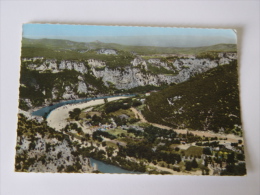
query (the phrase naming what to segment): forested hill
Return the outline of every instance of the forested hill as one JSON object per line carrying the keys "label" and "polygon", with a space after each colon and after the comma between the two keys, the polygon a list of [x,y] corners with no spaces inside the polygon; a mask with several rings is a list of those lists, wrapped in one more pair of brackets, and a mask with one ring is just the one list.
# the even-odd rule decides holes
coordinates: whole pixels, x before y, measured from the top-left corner
{"label": "forested hill", "polygon": [[241,134],[241,126],[240,109],[238,85],[237,62],[234,61],[228,65],[222,65],[194,77],[187,81],[167,88],[159,92],[153,93],[146,99],[146,106],[143,113],[148,121],[166,125],[176,128],[188,128],[196,130],[212,130],[216,132],[221,131],[225,131],[225,133],[233,133],[239,135]]}

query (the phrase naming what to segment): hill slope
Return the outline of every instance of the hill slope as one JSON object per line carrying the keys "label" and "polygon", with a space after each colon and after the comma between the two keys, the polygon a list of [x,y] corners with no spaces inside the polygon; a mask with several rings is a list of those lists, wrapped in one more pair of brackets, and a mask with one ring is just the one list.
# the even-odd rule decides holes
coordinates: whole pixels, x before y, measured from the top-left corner
{"label": "hill slope", "polygon": [[[202,73],[221,64],[228,64],[237,58],[236,52],[224,52],[227,51],[235,51],[237,46],[230,44],[221,44],[207,47],[187,48],[171,48],[140,46],[131,46],[99,42],[83,43],[66,40],[44,39],[28,39],[24,38],[22,43],[20,89],[20,109],[27,110],[36,106],[42,106],[57,101],[69,99],[75,99],[105,94],[134,93],[141,90],[143,94],[150,89],[160,89],[173,83],[179,83],[187,80],[194,75]],[[182,54],[182,52],[187,53],[192,52],[192,55]],[[145,55],[138,55],[141,53]]]}
{"label": "hill slope", "polygon": [[[61,49],[77,51],[82,50],[97,50],[105,48],[107,49],[122,50],[126,52],[134,52],[141,55],[146,54],[198,54],[202,52],[214,51],[217,52],[236,52],[236,44],[219,44],[210,46],[198,47],[187,47],[183,48],[179,47],[166,47],[144,46],[136,46],[124,45],[113,43],[104,43],[99,41],[86,43],[82,42],[76,42],[67,40],[51,39],[31,39],[23,38],[22,45],[23,48],[44,48],[46,49],[57,50]],[[32,56],[27,56],[30,57]]]}
{"label": "hill slope", "polygon": [[46,122],[38,122],[33,119],[28,119],[24,114],[19,114],[18,117],[17,140],[16,150],[15,165],[15,171],[20,172],[88,172],[88,173],[93,171],[93,168],[91,167],[89,159],[82,156],[79,152],[79,146],[78,148],[76,142],[72,142],[71,138],[67,135],[63,133],[55,131],[55,130],[47,126]]}
{"label": "hill slope", "polygon": [[241,134],[241,127],[240,110],[238,85],[237,66],[236,61],[235,61],[228,65],[219,66],[206,72],[196,76],[187,81],[168,88],[156,93],[152,93],[146,100],[147,105],[144,110],[143,113],[149,121],[171,126],[177,128],[187,128],[201,130],[214,130],[215,132],[222,131],[229,133]]}

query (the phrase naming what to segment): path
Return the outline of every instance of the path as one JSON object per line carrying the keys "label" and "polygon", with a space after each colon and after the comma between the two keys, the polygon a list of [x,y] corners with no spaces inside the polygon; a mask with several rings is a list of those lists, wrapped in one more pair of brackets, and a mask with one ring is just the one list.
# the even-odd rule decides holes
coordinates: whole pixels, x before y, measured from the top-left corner
{"label": "path", "polygon": [[195,135],[197,135],[203,137],[203,136],[208,137],[212,137],[223,138],[221,139],[227,138],[227,141],[232,142],[238,142],[238,140],[243,140],[243,138],[232,134],[223,134],[217,133],[210,131],[202,131],[196,130],[178,129],[174,129],[170,127],[154,123],[148,122],[144,117],[136,108],[132,107],[131,108],[131,109],[134,113],[136,117],[140,119],[140,122],[143,122],[148,123],[156,127],[169,130],[172,129],[176,132],[180,134],[187,134],[187,132],[189,132]]}

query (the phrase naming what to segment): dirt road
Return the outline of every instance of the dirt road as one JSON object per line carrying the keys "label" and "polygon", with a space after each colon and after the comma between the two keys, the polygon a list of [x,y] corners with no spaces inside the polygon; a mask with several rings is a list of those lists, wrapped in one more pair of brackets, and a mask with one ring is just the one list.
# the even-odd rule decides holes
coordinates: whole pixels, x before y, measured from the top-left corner
{"label": "dirt road", "polygon": [[180,134],[187,134],[188,131],[193,134],[196,135],[203,137],[203,136],[208,137],[212,137],[223,138],[221,139],[227,138],[227,141],[232,142],[238,142],[238,140],[243,140],[243,138],[232,134],[223,134],[217,133],[210,131],[204,131],[194,130],[178,129],[174,129],[170,127],[154,123],[148,122],[140,112],[135,108],[131,107],[131,109],[134,113],[136,117],[140,119],[140,122],[143,122],[148,123],[156,127],[169,130],[171,129]]}

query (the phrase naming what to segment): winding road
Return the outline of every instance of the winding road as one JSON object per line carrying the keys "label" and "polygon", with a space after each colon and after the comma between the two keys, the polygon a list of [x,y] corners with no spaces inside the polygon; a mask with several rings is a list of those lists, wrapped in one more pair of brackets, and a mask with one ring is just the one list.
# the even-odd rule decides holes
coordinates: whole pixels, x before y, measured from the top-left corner
{"label": "winding road", "polygon": [[232,134],[223,134],[217,133],[210,131],[191,130],[183,129],[174,129],[170,127],[154,123],[148,122],[144,117],[136,108],[132,107],[131,108],[131,109],[135,115],[135,117],[140,119],[140,122],[143,122],[148,123],[156,127],[169,130],[173,130],[178,133],[181,134],[187,134],[187,132],[189,132],[195,135],[201,136],[201,137],[205,136],[206,137],[212,137],[223,138],[221,139],[227,138],[227,141],[232,142],[238,142],[238,140],[243,140],[243,138]]}

